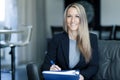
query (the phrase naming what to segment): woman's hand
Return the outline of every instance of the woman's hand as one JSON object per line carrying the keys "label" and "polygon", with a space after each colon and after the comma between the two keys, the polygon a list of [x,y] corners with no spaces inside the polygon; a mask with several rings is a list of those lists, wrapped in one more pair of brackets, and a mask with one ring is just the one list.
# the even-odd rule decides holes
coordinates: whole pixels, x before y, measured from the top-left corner
{"label": "woman's hand", "polygon": [[80,79],[78,80],[84,80],[83,74],[82,76],[80,73]]}
{"label": "woman's hand", "polygon": [[51,71],[60,71],[62,69],[57,65],[53,64],[50,68]]}

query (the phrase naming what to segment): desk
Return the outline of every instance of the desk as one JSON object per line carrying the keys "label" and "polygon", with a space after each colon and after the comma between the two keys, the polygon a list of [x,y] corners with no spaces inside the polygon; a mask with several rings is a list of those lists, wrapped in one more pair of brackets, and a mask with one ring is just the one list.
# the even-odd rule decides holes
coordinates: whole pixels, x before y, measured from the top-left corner
{"label": "desk", "polygon": [[[0,43],[0,70],[1,68],[1,48],[4,48],[8,46],[2,45]],[[1,71],[0,73],[0,80],[1,80]]]}
{"label": "desk", "polygon": [[[12,43],[1,41],[0,42],[0,48],[10,47],[11,49],[10,53],[11,57],[11,68],[12,76],[12,80],[15,80],[15,46],[19,45],[18,44]],[[20,33],[24,31],[21,30],[0,30],[0,34],[7,34],[16,33]],[[0,70],[1,68],[1,60],[0,62]],[[0,75],[0,80],[1,78],[1,73]],[[1,55],[1,54],[0,53],[0,55]]]}
{"label": "desk", "polygon": [[[11,58],[11,68],[12,76],[12,80],[15,80],[15,46],[11,46],[11,52],[10,50]],[[0,44],[0,49],[3,48],[10,47],[8,46],[7,46]],[[1,68],[1,57],[0,59],[0,70]],[[0,80],[1,78],[1,71],[0,73]],[[1,55],[1,54],[0,53],[0,55]]]}
{"label": "desk", "polygon": [[[23,33],[25,32],[27,34],[24,41],[20,40],[22,41],[14,42],[10,42],[10,40],[6,41],[2,40],[4,41],[0,41],[0,50],[1,48],[10,47],[11,49],[10,53],[11,55],[11,68],[12,76],[12,80],[15,80],[15,47],[18,46],[19,47],[27,45],[30,41],[31,34],[32,28],[32,26],[28,26],[20,29],[14,30],[0,30],[0,34],[10,34],[10,35],[14,33],[14,34]],[[1,60],[0,62],[0,70],[1,68]],[[1,78],[1,71],[0,73],[0,80]],[[1,55],[1,54],[0,53],[0,55]]]}

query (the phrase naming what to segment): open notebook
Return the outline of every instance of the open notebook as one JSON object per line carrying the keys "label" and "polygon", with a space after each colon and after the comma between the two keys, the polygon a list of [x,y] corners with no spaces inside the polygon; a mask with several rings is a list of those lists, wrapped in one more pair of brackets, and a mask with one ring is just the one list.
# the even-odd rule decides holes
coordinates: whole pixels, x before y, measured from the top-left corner
{"label": "open notebook", "polygon": [[68,70],[66,71],[43,71],[42,73],[45,80],[79,80],[79,71],[77,70]]}

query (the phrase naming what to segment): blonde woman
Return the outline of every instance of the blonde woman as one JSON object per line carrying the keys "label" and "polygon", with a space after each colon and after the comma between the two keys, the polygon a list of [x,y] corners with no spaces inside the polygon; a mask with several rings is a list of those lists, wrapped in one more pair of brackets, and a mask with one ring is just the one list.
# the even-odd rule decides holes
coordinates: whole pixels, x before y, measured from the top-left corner
{"label": "blonde woman", "polygon": [[[65,11],[64,16],[64,31],[65,32],[54,35],[54,36],[50,42],[48,46],[48,55],[47,53],[44,62],[42,66],[42,70],[52,70],[56,71],[61,70],[80,70],[80,79],[78,80],[92,80],[93,77],[96,73],[98,69],[98,47],[97,36],[95,34],[89,33],[88,28],[88,24],[86,16],[86,13],[84,8],[81,4],[75,3],[69,5],[68,6]],[[51,65],[50,60],[54,60],[52,61],[56,64]]]}

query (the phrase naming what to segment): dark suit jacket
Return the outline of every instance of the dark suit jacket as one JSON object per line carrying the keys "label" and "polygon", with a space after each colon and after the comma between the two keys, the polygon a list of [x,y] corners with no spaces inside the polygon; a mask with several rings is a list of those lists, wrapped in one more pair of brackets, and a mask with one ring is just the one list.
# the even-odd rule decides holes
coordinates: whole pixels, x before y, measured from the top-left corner
{"label": "dark suit jacket", "polygon": [[[49,70],[51,65],[50,60],[53,60],[57,66],[58,64],[59,68],[60,66],[62,70],[70,70],[69,65],[69,38],[67,33],[65,32],[58,34],[53,37],[48,46],[48,50],[47,50],[48,52],[45,57],[45,59],[42,66],[42,70]],[[80,60],[77,65],[73,68],[72,69],[76,70],[80,70],[80,72],[85,78],[85,80],[91,80],[91,79],[96,73],[98,69],[98,45],[97,36],[94,34],[90,33],[90,40],[92,48],[92,57],[89,63],[86,63],[84,58],[81,53]]]}

